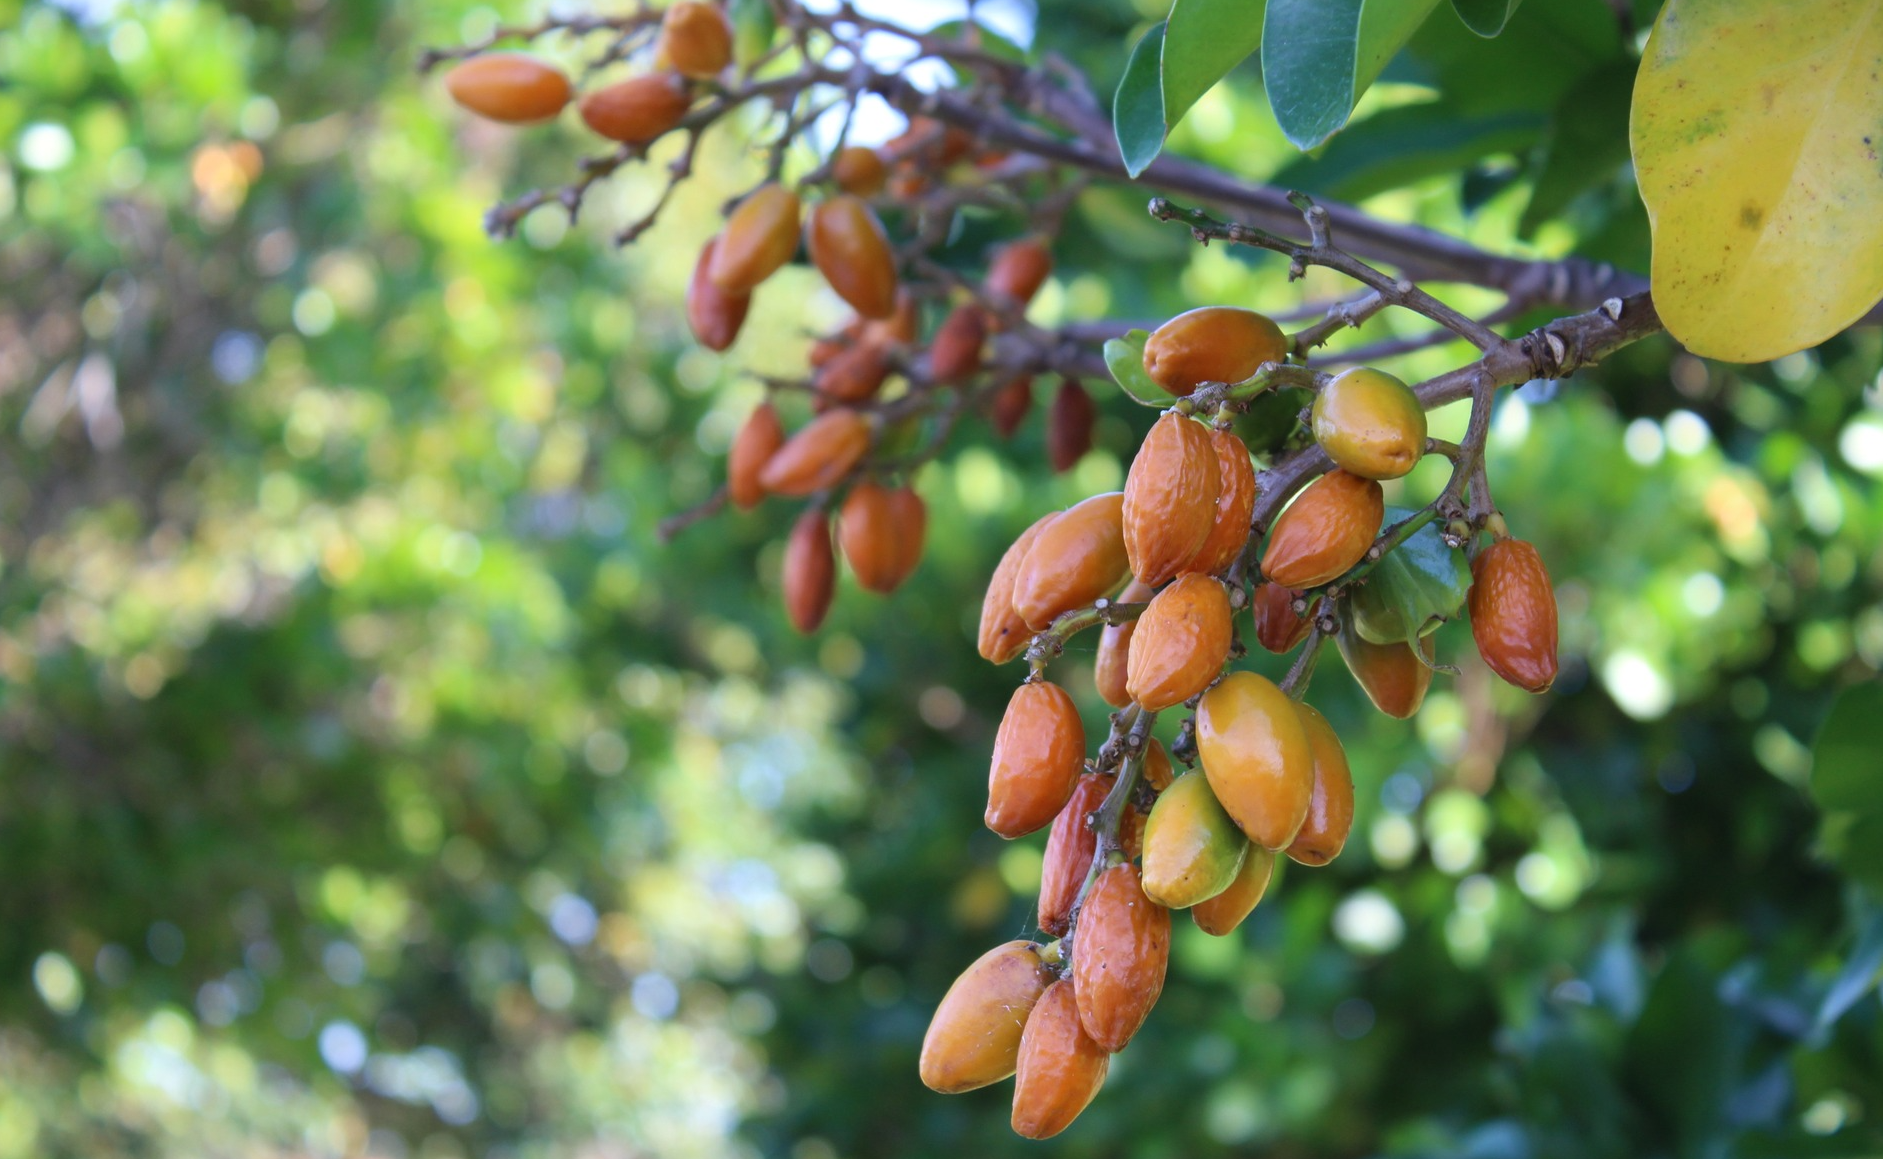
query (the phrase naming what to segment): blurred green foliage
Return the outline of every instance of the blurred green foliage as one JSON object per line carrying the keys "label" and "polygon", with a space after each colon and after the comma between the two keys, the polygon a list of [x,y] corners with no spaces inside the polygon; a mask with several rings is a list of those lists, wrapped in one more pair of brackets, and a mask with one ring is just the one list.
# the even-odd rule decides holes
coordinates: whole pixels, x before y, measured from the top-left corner
{"label": "blurred green foliage", "polygon": [[[482,236],[481,210],[504,193],[559,180],[586,147],[569,125],[524,133],[469,122],[409,68],[418,48],[479,34],[497,14],[464,3],[0,4],[0,1038],[0,1155],[825,1156],[1035,1153],[1007,1132],[1004,1087],[947,1100],[920,1087],[913,1062],[928,1013],[954,973],[990,944],[1027,930],[1042,837],[1005,845],[979,827],[987,750],[1013,679],[972,654],[980,585],[1009,539],[1041,512],[1116,485],[1151,412],[1105,391],[1098,448],[1065,477],[1046,472],[1038,416],[1008,445],[977,424],[919,483],[933,510],[928,559],[890,602],[846,586],[822,635],[798,640],[775,609],[783,505],[711,520],[662,545],[654,524],[708,494],[730,434],[759,393],[743,370],[789,370],[839,307],[800,269],[763,291],[741,346],[722,358],[691,347],[676,303],[694,252],[754,161],[722,133],[662,229],[620,254],[603,235],[657,191],[644,172],[607,184],[577,229],[542,211],[507,245]],[[1490,464],[1502,508],[1551,564],[1562,598],[1565,675],[1542,700],[1499,686],[1454,623],[1437,645],[1461,670],[1406,724],[1376,714],[1333,663],[1312,694],[1347,742],[1361,798],[1354,841],[1328,870],[1289,869],[1240,936],[1213,941],[1180,920],[1165,998],[1057,1154],[1159,1157],[1253,1146],[1289,1156],[1865,1155],[1883,1147],[1883,922],[1871,893],[1879,733],[1873,683],[1883,660],[1883,341],[1872,327],[1766,367],[1710,367],[1655,341],[1560,386],[1531,385],[1500,405]],[[1170,145],[1257,180],[1278,174],[1504,251],[1645,263],[1645,226],[1599,93],[1628,73],[1635,40],[1600,0],[1527,5],[1488,43],[1441,11],[1320,157],[1297,161],[1244,74],[1201,99]],[[1159,317],[1207,300],[1282,310],[1340,290],[1319,273],[1291,288],[1278,262],[1194,246],[1141,215],[1138,193],[1099,189],[1080,201],[1040,318]],[[1158,4],[1049,2],[1019,16],[1109,87]],[[1838,687],[1866,687],[1840,716],[1815,773],[1810,745]],[[1086,639],[1062,667],[1096,730]],[[1455,346],[1398,360],[1408,380],[1457,364]],[[977,221],[950,259],[969,262],[1010,223]],[[1418,503],[1443,483],[1428,464],[1388,497]],[[1457,407],[1433,416],[1439,438],[1463,431]],[[1413,326],[1383,317],[1358,342]]]}

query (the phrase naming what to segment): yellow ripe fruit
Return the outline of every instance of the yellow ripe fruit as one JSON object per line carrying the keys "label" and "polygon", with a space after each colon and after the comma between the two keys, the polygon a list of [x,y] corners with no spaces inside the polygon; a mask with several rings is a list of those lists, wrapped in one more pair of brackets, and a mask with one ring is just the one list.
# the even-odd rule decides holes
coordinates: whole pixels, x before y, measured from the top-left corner
{"label": "yellow ripe fruit", "polygon": [[1350,832],[1354,813],[1354,791],[1350,768],[1342,746],[1332,727],[1316,709],[1304,703],[1296,706],[1304,722],[1313,755],[1314,781],[1307,817],[1285,853],[1300,864],[1315,866],[1325,865],[1340,853]]}
{"label": "yellow ripe fruit", "polygon": [[1311,428],[1316,440],[1340,469],[1358,476],[1378,480],[1398,478],[1410,472],[1424,454],[1427,435],[1427,414],[1410,388],[1397,377],[1369,368],[1356,366],[1334,377],[1318,394],[1311,409]]}
{"label": "yellow ripe fruit", "polygon": [[930,1089],[947,1094],[966,1092],[1001,1080],[1014,1074],[1027,1019],[1054,976],[1039,957],[1037,945],[1018,939],[992,949],[975,961],[955,980],[936,1009],[924,1039],[919,1062],[920,1078]]}
{"label": "yellow ripe fruit", "polygon": [[1144,348],[1144,368],[1155,383],[1175,396],[1187,396],[1205,382],[1237,383],[1251,378],[1264,363],[1284,361],[1289,347],[1288,340],[1272,320],[1252,310],[1219,306],[1194,309],[1170,319],[1152,333]]}
{"label": "yellow ripe fruit", "polygon": [[791,259],[797,248],[801,205],[796,193],[779,183],[770,183],[754,191],[731,213],[714,254],[709,273],[713,283],[732,293],[749,293]]}
{"label": "yellow ripe fruit", "polygon": [[1142,883],[1147,898],[1171,908],[1187,908],[1215,896],[1231,885],[1240,870],[1250,843],[1211,792],[1206,774],[1196,770],[1179,777],[1160,794],[1150,814],[1143,840]]}
{"label": "yellow ripe fruit", "polygon": [[472,57],[453,67],[445,77],[446,91],[459,106],[492,120],[515,124],[533,123],[554,118],[572,98],[572,86],[561,70],[521,54],[489,54]]}
{"label": "yellow ripe fruit", "polygon": [[1232,614],[1224,584],[1212,577],[1190,572],[1159,591],[1141,615],[1130,641],[1127,680],[1128,695],[1148,711],[1162,711],[1196,696],[1218,676],[1227,658],[1232,636]]}
{"label": "yellow ripe fruit", "polygon": [[1249,840],[1271,851],[1288,847],[1305,821],[1312,794],[1314,771],[1312,752],[1304,724],[1294,702],[1273,683],[1256,673],[1241,671],[1229,674],[1202,697],[1197,714],[1196,737],[1200,759],[1216,797]]}
{"label": "yellow ripe fruit", "polygon": [[1262,899],[1271,880],[1277,854],[1250,842],[1241,868],[1228,888],[1191,908],[1192,919],[1199,929],[1213,936],[1225,936],[1234,931]]}
{"label": "yellow ripe fruit", "polygon": [[1060,514],[1034,541],[1014,580],[1013,607],[1030,630],[1043,631],[1061,613],[1090,604],[1119,587],[1129,574],[1121,527],[1122,493],[1112,492],[1091,497]]}
{"label": "yellow ripe fruit", "polygon": [[1147,584],[1160,585],[1183,569],[1209,538],[1215,523],[1220,480],[1219,457],[1208,428],[1173,410],[1161,416],[1144,438],[1127,475],[1122,518],[1125,545],[1132,573]]}

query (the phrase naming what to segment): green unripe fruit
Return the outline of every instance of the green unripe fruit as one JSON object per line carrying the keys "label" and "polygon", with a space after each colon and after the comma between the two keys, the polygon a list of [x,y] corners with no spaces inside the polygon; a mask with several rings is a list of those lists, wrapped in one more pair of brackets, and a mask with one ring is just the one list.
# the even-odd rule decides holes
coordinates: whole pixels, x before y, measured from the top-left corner
{"label": "green unripe fruit", "polygon": [[1376,480],[1399,478],[1410,472],[1424,453],[1428,419],[1415,394],[1403,381],[1391,375],[1365,367],[1355,367],[1339,374],[1319,392],[1312,408],[1311,424],[1314,437],[1338,467],[1352,474]]}
{"label": "green unripe fruit", "polygon": [[1170,908],[1187,908],[1222,893],[1237,878],[1250,844],[1213,794],[1206,776],[1199,770],[1182,775],[1160,794],[1147,823],[1143,843],[1142,887],[1148,898]]}

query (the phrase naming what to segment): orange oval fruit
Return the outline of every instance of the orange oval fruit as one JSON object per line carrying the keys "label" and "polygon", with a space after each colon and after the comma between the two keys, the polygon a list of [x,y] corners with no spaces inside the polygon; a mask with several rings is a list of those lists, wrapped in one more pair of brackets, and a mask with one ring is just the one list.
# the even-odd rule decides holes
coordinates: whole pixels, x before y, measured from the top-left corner
{"label": "orange oval fruit", "polygon": [[761,479],[762,472],[785,440],[783,428],[776,411],[771,402],[763,402],[753,410],[736,434],[728,454],[728,497],[735,506],[742,509],[749,509],[757,505],[767,493]]}
{"label": "orange oval fruit", "polygon": [[525,55],[498,53],[472,57],[454,66],[445,76],[446,91],[458,105],[485,118],[506,123],[523,124],[553,119],[572,97],[572,86],[563,71]]}
{"label": "orange oval fruit", "polygon": [[1269,850],[1284,849],[1291,843],[1305,820],[1312,795],[1314,771],[1313,755],[1304,725],[1294,702],[1273,683],[1256,673],[1240,671],[1229,674],[1202,697],[1197,714],[1196,734],[1198,754],[1214,794],[1248,839]]}
{"label": "orange oval fruit", "polygon": [[913,294],[907,288],[898,290],[894,309],[887,318],[861,320],[862,339],[885,347],[906,346],[914,343],[918,335],[919,317],[919,306]]}
{"label": "orange oval fruit", "polygon": [[686,291],[685,308],[690,330],[702,345],[714,351],[724,351],[735,341],[747,314],[750,303],[750,295],[729,293],[712,282],[708,271],[719,239],[715,237],[707,242],[700,255]]}
{"label": "orange oval fruit", "polygon": [[[1094,664],[1094,681],[1101,698],[1113,707],[1120,709],[1132,701],[1127,687],[1129,650],[1136,624],[1136,620],[1128,620],[1121,623],[1105,626],[1101,631]],[[1119,603],[1141,603],[1149,601],[1154,593],[1152,588],[1133,579],[1118,596]]]}
{"label": "orange oval fruit", "polygon": [[1069,801],[1084,764],[1085,747],[1083,729],[1075,704],[1064,690],[1049,682],[1040,681],[1021,684],[1010,701],[997,733],[992,757],[985,823],[990,830],[1010,840],[1049,825]]}
{"label": "orange oval fruit", "polygon": [[872,481],[864,480],[851,487],[840,511],[838,537],[843,553],[860,585],[867,590],[885,594],[894,590],[899,580],[903,557],[902,532],[897,523],[889,490]]}
{"label": "orange oval fruit", "polygon": [[1062,936],[1066,931],[1071,909],[1090,870],[1097,843],[1096,834],[1086,821],[1098,809],[1116,782],[1113,776],[1081,775],[1071,798],[1055,819],[1049,832],[1043,859],[1038,909],[1038,924],[1041,929],[1055,936]]}
{"label": "orange oval fruit", "polygon": [[1169,754],[1162,743],[1153,738],[1149,743],[1142,766],[1142,773],[1151,788],[1160,792],[1173,783],[1175,774]]}
{"label": "orange oval fruit", "polygon": [[1029,303],[1050,275],[1053,265],[1051,252],[1040,238],[1029,237],[1010,243],[999,250],[991,262],[983,286],[990,294],[1006,298],[1023,308]]}
{"label": "orange oval fruit", "polygon": [[1072,980],[1063,978],[1050,985],[1029,1014],[1018,1054],[1011,1126],[1015,1133],[1030,1139],[1047,1139],[1063,1131],[1089,1104],[1105,1081],[1110,1055],[1082,1029]]}
{"label": "orange oval fruit", "polygon": [[1254,589],[1251,599],[1251,608],[1256,636],[1263,648],[1278,654],[1289,652],[1301,643],[1313,628],[1313,608],[1306,617],[1294,614],[1294,603],[1302,593],[1272,582],[1263,582]]}
{"label": "orange oval fruit", "polygon": [[792,436],[772,455],[760,472],[759,481],[768,492],[779,495],[804,496],[833,486],[844,478],[868,450],[871,435],[869,419],[857,411],[839,408],[818,416]]}
{"label": "orange oval fruit", "polygon": [[828,521],[824,513],[818,510],[807,510],[795,523],[785,550],[782,574],[782,591],[789,620],[799,633],[810,634],[820,626],[828,611],[834,594],[835,564]]}
{"label": "orange oval fruit", "polygon": [[891,492],[889,496],[890,515],[899,533],[898,540],[899,550],[892,588],[898,587],[912,575],[920,561],[924,550],[927,515],[926,505],[912,487],[906,485]]}
{"label": "orange oval fruit", "polygon": [[918,1068],[922,1080],[930,1089],[947,1094],[966,1092],[1000,1081],[1015,1072],[1023,1033],[1030,1014],[1056,976],[1041,960],[1036,944],[1018,939],[987,951],[957,977],[937,1007],[924,1038]]}
{"label": "orange oval fruit", "polygon": [[1170,925],[1168,909],[1150,900],[1143,892],[1137,866],[1125,862],[1101,872],[1081,908],[1073,939],[1073,981],[1080,1021],[1094,1041],[1112,1053],[1122,1050],[1141,1026],[1162,991],[1168,960]]}
{"label": "orange oval fruit", "polygon": [[859,341],[838,350],[824,361],[814,376],[814,387],[821,400],[836,403],[861,403],[875,396],[889,376],[891,364],[887,354],[880,346],[866,341]]}
{"label": "orange oval fruit", "polygon": [[1217,453],[1219,488],[1214,519],[1211,529],[1202,546],[1184,566],[1185,570],[1214,575],[1220,574],[1238,558],[1248,541],[1257,492],[1255,472],[1245,444],[1231,432],[1211,429],[1208,434]]}
{"label": "orange oval fruit", "polygon": [[1044,630],[1058,614],[1090,604],[1119,587],[1130,573],[1123,540],[1121,518],[1123,495],[1117,492],[1099,494],[1076,504],[1044,529],[1031,548],[1014,580],[1013,608],[1032,631]]}
{"label": "orange oval fruit", "polygon": [[[1335,638],[1343,659],[1358,683],[1379,710],[1400,719],[1410,718],[1418,711],[1432,679],[1432,668],[1414,653],[1412,644],[1405,642],[1380,645],[1366,640],[1348,623],[1343,622]],[[1418,646],[1429,661],[1433,654],[1432,637],[1419,638]]]}
{"label": "orange oval fruit", "polygon": [[1220,674],[1228,656],[1232,632],[1232,614],[1224,584],[1210,576],[1188,572],[1156,594],[1139,619],[1129,647],[1127,690],[1131,699],[1150,711],[1162,711],[1198,695]]}
{"label": "orange oval fruit", "polygon": [[1204,932],[1213,936],[1226,936],[1234,931],[1262,899],[1271,880],[1276,857],[1275,853],[1251,842],[1238,874],[1225,890],[1191,908],[1190,912],[1195,925]]}
{"label": "orange oval fruit", "polygon": [[629,144],[644,144],[657,139],[677,126],[690,109],[692,98],[683,79],[671,73],[652,73],[617,82],[592,92],[583,98],[579,107],[583,120],[596,133],[611,140]]}
{"label": "orange oval fruit", "polygon": [[1063,381],[1048,415],[1047,444],[1049,462],[1055,472],[1062,473],[1076,465],[1092,447],[1094,430],[1097,413],[1091,397],[1078,380],[1070,378]]}
{"label": "orange oval fruit", "polygon": [[1023,653],[1032,637],[1027,625],[1013,604],[1015,584],[1026,557],[1044,529],[1061,516],[1061,512],[1051,512],[1041,517],[1016,539],[1000,560],[992,576],[984,598],[977,640],[978,651],[983,658],[995,664],[1006,663]]}
{"label": "orange oval fruit", "polygon": [[797,248],[800,203],[795,191],[775,182],[760,187],[743,200],[729,217],[709,271],[712,282],[733,293],[749,293],[791,259]]}
{"label": "orange oval fruit", "polygon": [[1340,853],[1350,832],[1354,813],[1354,790],[1350,768],[1342,745],[1325,717],[1308,704],[1297,704],[1307,733],[1313,757],[1314,783],[1306,820],[1286,850],[1288,856],[1299,863],[1312,866],[1325,865]]}
{"label": "orange oval fruit", "polygon": [[1170,319],[1152,333],[1144,348],[1144,368],[1153,381],[1173,395],[1184,397],[1206,382],[1237,383],[1251,378],[1264,363],[1284,361],[1290,342],[1272,320],[1254,311],[1231,307],[1214,306],[1194,309]]}
{"label": "orange oval fruit", "polygon": [[1003,439],[1011,437],[1023,422],[1032,407],[1032,376],[1022,375],[1014,378],[997,390],[989,404],[989,420],[996,434]]}
{"label": "orange oval fruit", "polygon": [[849,194],[839,194],[814,206],[805,225],[807,247],[812,261],[834,290],[863,318],[886,318],[895,311],[898,284],[894,257],[884,228],[866,201]]}
{"label": "orange oval fruit", "polygon": [[1157,420],[1145,437],[1131,465],[1126,479],[1122,519],[1125,545],[1132,573],[1149,585],[1160,585],[1184,569],[1209,537],[1214,525],[1220,486],[1218,453],[1210,438],[1208,428],[1175,411],[1168,411]]}
{"label": "orange oval fruit", "polygon": [[1378,482],[1335,469],[1307,486],[1275,521],[1262,556],[1261,568],[1264,578],[1287,588],[1306,589],[1333,581],[1361,561],[1379,533],[1384,515],[1383,492]]}
{"label": "orange oval fruit", "polygon": [[872,197],[881,192],[887,182],[887,167],[881,156],[875,149],[859,146],[846,146],[838,151],[831,161],[831,176],[837,187],[845,193],[863,197]]}
{"label": "orange oval fruit", "polygon": [[980,370],[982,349],[986,335],[986,322],[983,311],[975,304],[965,303],[954,307],[937,331],[930,346],[929,368],[931,378],[937,382],[953,382],[970,376]]}
{"label": "orange oval fruit", "polygon": [[1340,469],[1365,478],[1380,479],[1400,478],[1410,472],[1425,452],[1428,416],[1413,392],[1400,378],[1369,368],[1356,366],[1337,375],[1319,391],[1312,406],[1310,424],[1314,437]]}
{"label": "orange oval fruit", "polygon": [[1169,908],[1188,908],[1222,892],[1236,879],[1250,844],[1213,795],[1204,773],[1195,770],[1179,777],[1156,799],[1143,837],[1142,884],[1146,897]]}
{"label": "orange oval fruit", "polygon": [[733,30],[727,18],[716,5],[695,0],[677,0],[664,13],[656,54],[681,75],[696,79],[710,79],[718,75],[731,62],[733,46]]}
{"label": "orange oval fruit", "polygon": [[1482,659],[1504,680],[1528,692],[1539,693],[1549,690],[1558,672],[1558,610],[1548,571],[1532,543],[1506,538],[1482,549],[1472,563],[1473,583],[1467,599],[1474,640]]}

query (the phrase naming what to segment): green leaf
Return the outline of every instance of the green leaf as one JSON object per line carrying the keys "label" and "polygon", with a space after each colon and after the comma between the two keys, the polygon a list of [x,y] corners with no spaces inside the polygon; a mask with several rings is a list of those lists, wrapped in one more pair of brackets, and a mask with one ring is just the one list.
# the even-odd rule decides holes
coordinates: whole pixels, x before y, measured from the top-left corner
{"label": "green leaf", "polygon": [[729,11],[735,34],[734,40],[735,58],[740,64],[748,64],[764,55],[770,48],[775,37],[776,20],[769,0],[731,0]]}
{"label": "green leaf", "polygon": [[1161,59],[1163,111],[1166,129],[1176,125],[1199,98],[1259,48],[1267,0],[1175,0],[1167,20]]}
{"label": "green leaf", "polygon": [[1472,31],[1485,38],[1493,38],[1500,34],[1519,5],[1520,0],[1453,0],[1453,7],[1460,18]]}
{"label": "green leaf", "polygon": [[1815,1030],[1820,1034],[1832,1026],[1875,986],[1883,975],[1883,912],[1872,908],[1866,916],[1856,944],[1852,949],[1837,977],[1819,1004],[1814,1021]]}
{"label": "green leaf", "polygon": [[1585,75],[1567,91],[1554,112],[1542,157],[1534,178],[1531,196],[1519,224],[1520,235],[1527,238],[1543,223],[1558,215],[1583,192],[1614,178],[1617,170],[1628,160],[1627,132],[1630,91],[1635,66],[1629,61],[1606,64]]}
{"label": "green leaf", "polygon": [[1826,855],[1848,874],[1883,896],[1883,779],[1877,776],[1877,752],[1883,752],[1883,684],[1869,683],[1846,688],[1833,705],[1814,743],[1809,789],[1823,815],[1819,842]]}
{"label": "green leaf", "polygon": [[1435,175],[1455,173],[1494,153],[1522,153],[1540,137],[1546,121],[1532,112],[1519,112],[1486,116],[1466,116],[1442,102],[1386,108],[1353,125],[1332,140],[1319,154],[1299,159],[1268,180],[1274,185],[1352,202]]}
{"label": "green leaf", "polygon": [[[1445,545],[1439,524],[1436,520],[1418,529],[1395,549],[1382,557],[1352,596],[1353,626],[1364,639],[1377,644],[1403,642],[1436,629],[1439,624],[1456,616],[1464,604],[1471,582],[1470,566],[1463,552]],[[1406,509],[1388,508],[1385,525],[1395,524],[1415,513]]]}
{"label": "green leaf", "polygon": [[1437,0],[1271,0],[1266,9],[1262,41],[1262,65],[1272,110],[1289,141],[1304,150],[1315,148],[1345,124],[1355,103],[1436,6]]}
{"label": "green leaf", "polygon": [[1135,178],[1155,159],[1162,148],[1166,132],[1160,61],[1165,25],[1160,22],[1149,30],[1134,48],[1114,98],[1113,117],[1115,134],[1128,175]]}
{"label": "green leaf", "polygon": [[1147,406],[1162,408],[1168,406],[1174,398],[1153,381],[1143,367],[1144,346],[1149,337],[1149,332],[1135,328],[1122,337],[1106,340],[1103,349],[1103,355],[1112,376],[1122,390],[1135,401]]}
{"label": "green leaf", "polygon": [[1780,6],[1759,0],[1668,0],[1646,47],[1634,90],[1631,142],[1639,186],[1653,226],[1652,293],[1666,329],[1694,354],[1738,363],[1770,360],[1814,345],[1846,328],[1883,297],[1883,152],[1883,68],[1883,0],[1797,0]]}

